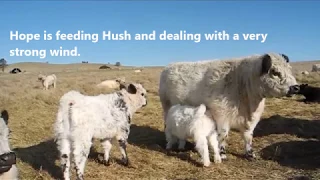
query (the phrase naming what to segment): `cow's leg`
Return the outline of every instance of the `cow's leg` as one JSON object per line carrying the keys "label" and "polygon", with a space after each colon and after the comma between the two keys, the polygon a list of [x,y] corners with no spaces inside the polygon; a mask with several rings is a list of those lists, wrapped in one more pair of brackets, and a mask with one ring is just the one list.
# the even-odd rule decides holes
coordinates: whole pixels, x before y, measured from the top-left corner
{"label": "cow's leg", "polygon": [[218,140],[220,153],[221,159],[227,159],[226,152],[227,140],[230,127],[228,119],[221,111],[217,111],[218,108],[214,106],[208,107],[210,108],[208,108],[210,112],[212,120],[214,120],[216,125],[217,134],[217,138]]}
{"label": "cow's leg", "polygon": [[252,158],[256,158],[256,156],[252,148],[253,132],[255,126],[253,127],[251,126],[250,128],[242,132],[243,140],[244,138],[245,148],[245,156],[250,159]]}
{"label": "cow's leg", "polygon": [[163,113],[164,126],[164,130],[166,128],[166,124],[165,123],[167,114],[171,106],[170,103],[171,102],[164,97],[160,96],[161,98],[161,103],[163,111],[162,113]]}
{"label": "cow's leg", "polygon": [[218,138],[220,154],[222,159],[227,159],[226,152],[227,141],[228,135],[230,129],[229,124],[227,121],[219,120],[216,121],[217,128]]}
{"label": "cow's leg", "polygon": [[252,120],[247,122],[246,124],[246,128],[242,131],[242,134],[245,146],[245,154],[246,158],[252,159],[256,158],[256,156],[253,150],[252,146],[253,136],[253,132],[260,119],[260,115],[259,114],[255,114],[252,119]]}
{"label": "cow's leg", "polygon": [[179,139],[179,143],[178,148],[180,150],[184,150],[186,142],[186,140],[184,139]]}
{"label": "cow's leg", "polygon": [[250,109],[252,110],[254,109],[255,111],[251,113],[251,115],[246,122],[244,130],[242,130],[242,135],[244,140],[245,148],[245,156],[250,159],[252,159],[256,158],[256,156],[253,150],[252,146],[253,136],[253,132],[256,126],[260,120],[261,118],[261,116],[264,110],[265,103],[265,99],[262,99],[256,107],[256,104],[252,102],[255,102],[253,101],[248,104],[251,104]]}

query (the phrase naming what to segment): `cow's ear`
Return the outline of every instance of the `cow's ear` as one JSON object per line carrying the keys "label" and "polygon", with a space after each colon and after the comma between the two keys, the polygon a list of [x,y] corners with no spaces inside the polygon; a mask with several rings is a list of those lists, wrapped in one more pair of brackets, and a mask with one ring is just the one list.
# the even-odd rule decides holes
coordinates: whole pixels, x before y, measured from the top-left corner
{"label": "cow's ear", "polygon": [[284,54],[281,54],[284,59],[285,59],[288,64],[289,62],[290,61],[288,56]]}
{"label": "cow's ear", "polygon": [[267,74],[269,71],[272,65],[272,61],[270,55],[266,54],[262,56],[262,62],[261,71],[261,75]]}

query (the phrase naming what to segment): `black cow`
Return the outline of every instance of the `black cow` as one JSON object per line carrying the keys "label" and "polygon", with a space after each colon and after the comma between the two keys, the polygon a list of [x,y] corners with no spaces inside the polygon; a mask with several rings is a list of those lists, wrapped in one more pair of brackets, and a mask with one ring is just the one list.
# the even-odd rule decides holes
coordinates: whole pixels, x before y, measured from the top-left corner
{"label": "black cow", "polygon": [[21,73],[22,72],[19,68],[15,68],[11,70],[10,73],[13,74]]}
{"label": "black cow", "polygon": [[295,94],[299,94],[305,96],[304,102],[306,103],[311,102],[320,102],[320,87],[316,87],[310,86],[307,84],[300,84],[300,90]]}

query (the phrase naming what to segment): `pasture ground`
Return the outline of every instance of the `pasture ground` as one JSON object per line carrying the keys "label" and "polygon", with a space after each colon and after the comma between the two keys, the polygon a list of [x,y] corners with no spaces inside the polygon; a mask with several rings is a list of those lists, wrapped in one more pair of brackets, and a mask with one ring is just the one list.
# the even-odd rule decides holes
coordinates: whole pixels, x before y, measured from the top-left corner
{"label": "pasture ground", "polygon": [[[100,64],[89,64],[57,65],[34,63],[21,63],[8,66],[7,72],[14,67],[18,67],[28,72],[20,74],[0,73],[0,80],[1,84],[0,91],[0,108],[8,110],[9,114],[10,141],[12,148],[17,154],[17,165],[19,169],[21,179],[31,180],[52,179],[59,179],[61,174],[59,166],[58,155],[55,144],[52,138],[53,132],[53,124],[55,120],[59,99],[63,94],[70,90],[77,90],[88,95],[96,95],[100,93],[110,92],[110,90],[100,90],[95,88],[96,84],[103,80],[122,76],[126,77],[127,82],[133,81],[143,83],[148,91],[148,105],[135,114],[132,121],[132,125],[128,148],[128,155],[132,164],[132,167],[124,167],[119,161],[121,156],[115,143],[111,153],[111,165],[107,167],[100,163],[103,152],[99,143],[95,142],[85,169],[85,179],[95,180],[102,179],[224,179],[274,179],[320,179],[320,104],[306,104],[297,100],[303,97],[297,96],[292,98],[268,99],[262,121],[258,125],[254,133],[253,145],[259,158],[254,161],[249,161],[243,158],[243,142],[240,135],[236,132],[231,132],[228,142],[228,160],[220,164],[213,164],[208,168],[199,167],[200,158],[196,152],[191,150],[183,152],[168,152],[164,151],[165,143],[165,137],[163,131],[162,111],[157,91],[161,68],[147,68],[141,73],[134,73],[132,69],[112,70],[98,70]],[[41,84],[37,79],[38,72],[49,73],[54,72],[58,77],[57,89],[51,89],[43,92]],[[312,73],[308,76],[296,75],[299,82],[320,86],[320,74]],[[311,64],[304,63],[293,64],[294,71],[311,70]],[[74,170],[72,174],[74,179],[75,175]]]}

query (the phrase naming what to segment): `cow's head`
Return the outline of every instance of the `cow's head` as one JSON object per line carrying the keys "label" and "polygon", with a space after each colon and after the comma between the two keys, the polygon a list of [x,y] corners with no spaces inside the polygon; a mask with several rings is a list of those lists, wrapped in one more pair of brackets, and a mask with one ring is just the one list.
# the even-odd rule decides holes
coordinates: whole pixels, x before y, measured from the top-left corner
{"label": "cow's head", "polygon": [[260,79],[262,83],[262,87],[263,91],[262,95],[265,97],[277,97],[290,96],[297,93],[300,89],[292,72],[292,69],[289,63],[289,57],[283,54],[273,53],[269,53],[261,56],[259,62],[261,65],[259,70],[260,72]]}
{"label": "cow's head", "polygon": [[299,87],[299,91],[294,94],[304,94],[307,90],[309,87],[309,85],[307,84],[300,84]]}
{"label": "cow's head", "polygon": [[38,77],[38,81],[44,81],[46,77],[45,75],[39,74]]}

